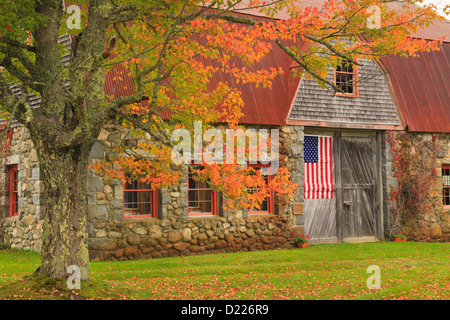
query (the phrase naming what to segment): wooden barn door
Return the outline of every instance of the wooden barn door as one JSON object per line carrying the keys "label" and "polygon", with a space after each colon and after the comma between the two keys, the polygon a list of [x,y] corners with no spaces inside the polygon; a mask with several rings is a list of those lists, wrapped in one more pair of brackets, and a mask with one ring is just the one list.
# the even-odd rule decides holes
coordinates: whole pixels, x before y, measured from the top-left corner
{"label": "wooden barn door", "polygon": [[307,160],[311,148],[305,143],[304,149],[305,169],[304,223],[305,233],[309,235],[312,243],[347,242],[375,241],[378,234],[377,227],[379,225],[377,212],[378,208],[377,201],[377,169],[378,165],[376,136],[368,134],[353,135],[336,132],[332,137],[332,155],[333,188],[331,197],[312,197],[308,195],[306,185],[309,178],[307,171]]}
{"label": "wooden barn door", "polygon": [[338,202],[343,202],[338,204],[341,209],[338,213],[338,223],[341,234],[340,237],[343,242],[355,241],[360,241],[364,238],[369,241],[372,237],[375,241],[376,229],[377,203],[376,199],[377,191],[377,171],[376,146],[375,137],[347,136],[342,136],[339,143],[340,163],[341,170],[340,177],[341,193],[338,197]]}

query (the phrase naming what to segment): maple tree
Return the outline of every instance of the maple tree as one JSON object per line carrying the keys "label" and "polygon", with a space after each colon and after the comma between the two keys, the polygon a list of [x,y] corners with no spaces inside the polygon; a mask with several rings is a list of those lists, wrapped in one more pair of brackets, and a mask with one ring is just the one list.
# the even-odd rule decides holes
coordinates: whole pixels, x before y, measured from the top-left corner
{"label": "maple tree", "polygon": [[[12,117],[27,128],[36,149],[45,190],[45,211],[43,229],[42,263],[38,273],[54,278],[65,278],[68,265],[79,265],[83,281],[89,279],[89,260],[87,243],[86,184],[89,153],[105,123],[115,122],[129,129],[137,136],[150,135],[153,142],[143,143],[134,148],[116,146],[114,155],[94,169],[107,176],[123,178],[124,169],[134,177],[143,176],[156,187],[177,182],[179,172],[171,170],[171,153],[174,147],[169,134],[178,128],[192,130],[194,120],[201,121],[205,130],[219,123],[229,128],[238,128],[243,103],[238,90],[225,82],[210,87],[211,76],[216,72],[230,73],[238,82],[270,87],[272,80],[283,71],[274,69],[251,71],[249,65],[258,61],[277,44],[298,64],[298,77],[302,74],[316,78],[322,84],[340,90],[326,80],[327,70],[345,60],[358,65],[363,58],[371,59],[390,54],[413,55],[420,50],[436,49],[437,42],[409,38],[408,34],[438,18],[431,7],[422,8],[407,6],[400,11],[391,10],[388,2],[380,0],[324,1],[316,6],[302,1],[176,0],[76,0],[17,0],[1,2],[0,7],[0,104],[3,118]],[[231,164],[206,164],[199,172],[200,179],[209,179],[212,185],[230,198],[233,206],[258,206],[271,189],[285,195],[292,193],[294,188],[287,171],[281,168],[269,187],[254,170]],[[367,22],[374,13],[366,9],[376,5],[382,18],[380,28],[369,28]],[[70,28],[75,13],[65,10],[71,5],[79,6],[81,15],[78,28]],[[65,34],[72,34],[72,45],[69,49],[58,43],[58,38]],[[27,94],[41,97],[40,108],[31,109]],[[111,92],[104,91],[107,75],[111,75],[115,86]],[[259,10],[260,17],[243,15],[248,9]],[[20,86],[22,94],[17,96],[9,88],[13,84]],[[62,61],[61,56],[70,53],[69,62]],[[285,19],[270,19],[282,12]],[[416,3],[408,0],[404,5]]]}

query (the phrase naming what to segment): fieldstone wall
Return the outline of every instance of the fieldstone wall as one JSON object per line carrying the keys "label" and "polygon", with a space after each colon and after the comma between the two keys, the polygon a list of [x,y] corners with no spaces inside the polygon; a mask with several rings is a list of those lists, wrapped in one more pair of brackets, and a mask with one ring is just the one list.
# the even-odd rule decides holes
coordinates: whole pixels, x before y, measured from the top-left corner
{"label": "fieldstone wall", "polygon": [[[188,190],[187,169],[181,169],[186,172],[179,184],[158,190],[158,214],[156,218],[123,218],[123,181],[109,180],[97,175],[91,168],[88,172],[87,188],[88,216],[88,244],[92,260],[115,260],[224,252],[291,248],[296,234],[303,231],[302,221],[292,214],[292,203],[303,200],[303,162],[302,155],[303,127],[280,127],[280,167],[287,167],[292,174],[292,178],[299,186],[299,194],[295,194],[291,199],[287,197],[275,197],[275,214],[248,215],[244,210],[225,211],[220,209],[219,216],[187,217],[187,196]],[[36,153],[26,128],[16,126],[14,131],[10,152],[4,156],[1,176],[3,213],[0,226],[0,241],[9,244],[14,248],[40,252],[42,243],[41,230],[43,207],[43,182],[40,177]],[[102,161],[108,154],[108,147],[119,144],[134,145],[141,139],[133,137],[124,129],[113,125],[104,127],[91,151],[90,158],[91,163]],[[9,217],[8,168],[9,164],[17,164],[19,175],[19,216]]]}
{"label": "fieldstone wall", "polygon": [[172,219],[147,219],[139,221],[121,221],[115,220],[110,223],[91,223],[89,245],[91,260],[116,260],[142,258],[152,258],[203,253],[231,252],[238,251],[263,250],[279,248],[289,248],[293,246],[289,241],[291,234],[286,218],[277,216],[251,217],[247,219],[232,219],[223,217]]}
{"label": "fieldstone wall", "polygon": [[[443,206],[443,199],[442,165],[450,165],[450,134],[412,133],[407,133],[408,137],[406,144],[410,165],[405,174],[413,174],[416,167],[421,166],[436,169],[436,178],[431,183],[431,188],[427,193],[423,208],[419,213],[411,214],[406,214],[402,227],[402,233],[406,234],[410,241],[437,242],[450,242],[450,206]],[[386,175],[384,184],[384,219],[386,236],[389,237],[389,226],[392,218],[389,214],[391,204],[387,200],[389,191],[398,187],[398,182],[393,176],[393,159],[388,150],[389,146],[387,144],[383,151],[383,160],[384,164],[383,169]]]}
{"label": "fieldstone wall", "polygon": [[[43,215],[43,198],[44,186],[43,182],[40,178],[39,166],[37,160],[37,155],[27,129],[20,126],[12,126],[13,133],[10,148],[6,154],[2,154],[1,162],[2,164],[0,176],[0,202],[2,207],[0,225],[0,240],[1,242],[10,244],[12,248],[35,251],[40,252],[42,244],[41,238]],[[18,216],[9,216],[9,166],[17,164],[18,172]]]}
{"label": "fieldstone wall", "polygon": [[416,160],[424,159],[432,165],[434,161],[431,156],[433,141],[433,136],[435,136],[436,151],[436,158],[434,167],[436,168],[436,178],[432,185],[432,188],[427,195],[427,201],[430,205],[428,209],[412,219],[408,219],[405,223],[404,232],[408,234],[408,238],[415,241],[436,242],[450,242],[450,206],[443,206],[442,164],[450,164],[450,134],[441,134],[411,133],[414,140],[411,146],[411,153]]}
{"label": "fieldstone wall", "polygon": [[[187,197],[188,191],[187,168],[183,168],[184,176],[177,185],[164,188],[158,191],[158,218],[123,218],[123,184],[118,181],[110,181],[98,176],[91,169],[88,179],[88,211],[89,223],[88,230],[89,236],[88,243],[92,260],[116,260],[210,253],[289,248],[293,246],[293,237],[299,232],[292,211],[292,203],[299,200],[297,194],[291,199],[278,197],[275,202],[275,214],[257,215],[249,215],[243,210],[224,211],[219,209],[219,216],[187,217]],[[299,166],[295,159],[303,152],[297,148],[298,137],[302,135],[302,127],[293,128],[285,127],[280,130],[280,166],[286,166],[294,174],[293,179],[299,180],[301,172],[295,172]],[[102,131],[99,138],[108,146],[123,142],[129,145],[137,144],[138,139],[130,136],[127,131],[107,126]],[[100,142],[93,147],[91,154],[91,162],[100,161],[107,156],[107,149]]]}
{"label": "fieldstone wall", "polygon": [[[291,178],[297,185],[297,189],[296,193],[292,195],[292,199],[286,203],[287,205],[286,209],[289,214],[293,214],[293,209],[292,207],[293,203],[299,203],[304,202],[304,160],[303,155],[304,133],[304,126],[285,126],[280,129],[280,166],[286,167],[292,175]],[[293,215],[295,226],[295,233],[300,234],[304,234],[304,214]]]}

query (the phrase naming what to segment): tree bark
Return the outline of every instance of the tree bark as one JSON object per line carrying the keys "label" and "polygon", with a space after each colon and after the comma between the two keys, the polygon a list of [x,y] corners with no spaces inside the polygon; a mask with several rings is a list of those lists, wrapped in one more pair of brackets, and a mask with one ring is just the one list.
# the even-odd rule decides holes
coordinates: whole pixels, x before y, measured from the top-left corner
{"label": "tree bark", "polygon": [[87,240],[87,202],[86,193],[88,162],[89,154],[92,144],[84,144],[66,148],[62,150],[55,150],[48,148],[50,144],[38,139],[35,143],[40,167],[41,178],[44,183],[44,202],[45,208],[42,237],[43,242],[41,252],[41,265],[39,269],[39,274],[56,279],[64,279],[71,275],[66,271],[69,266],[74,265],[80,268],[81,280],[90,280],[89,259]]}

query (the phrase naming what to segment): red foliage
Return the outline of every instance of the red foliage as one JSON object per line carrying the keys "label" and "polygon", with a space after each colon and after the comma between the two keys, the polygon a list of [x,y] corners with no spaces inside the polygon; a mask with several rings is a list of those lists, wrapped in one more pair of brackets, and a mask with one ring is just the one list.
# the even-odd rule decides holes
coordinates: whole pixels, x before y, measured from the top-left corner
{"label": "red foliage", "polygon": [[4,134],[6,123],[2,123],[4,124],[0,124],[0,136],[3,136],[3,141],[1,141],[0,146],[0,152],[3,153],[7,153],[10,149],[12,141],[13,130],[10,128],[8,128],[6,134]]}
{"label": "red foliage", "polygon": [[[389,145],[388,149],[392,159],[392,176],[397,179],[397,186],[390,186],[387,199],[390,204],[390,212],[391,222],[390,229],[392,233],[394,230],[401,231],[401,226],[407,217],[416,216],[425,211],[429,211],[434,204],[429,201],[430,191],[433,187],[437,175],[436,164],[436,158],[439,146],[436,143],[436,136],[432,136],[431,143],[429,143],[427,148],[424,143],[417,145],[416,135],[404,132],[400,132],[388,131],[386,141]],[[426,149],[430,149],[428,153]]]}

